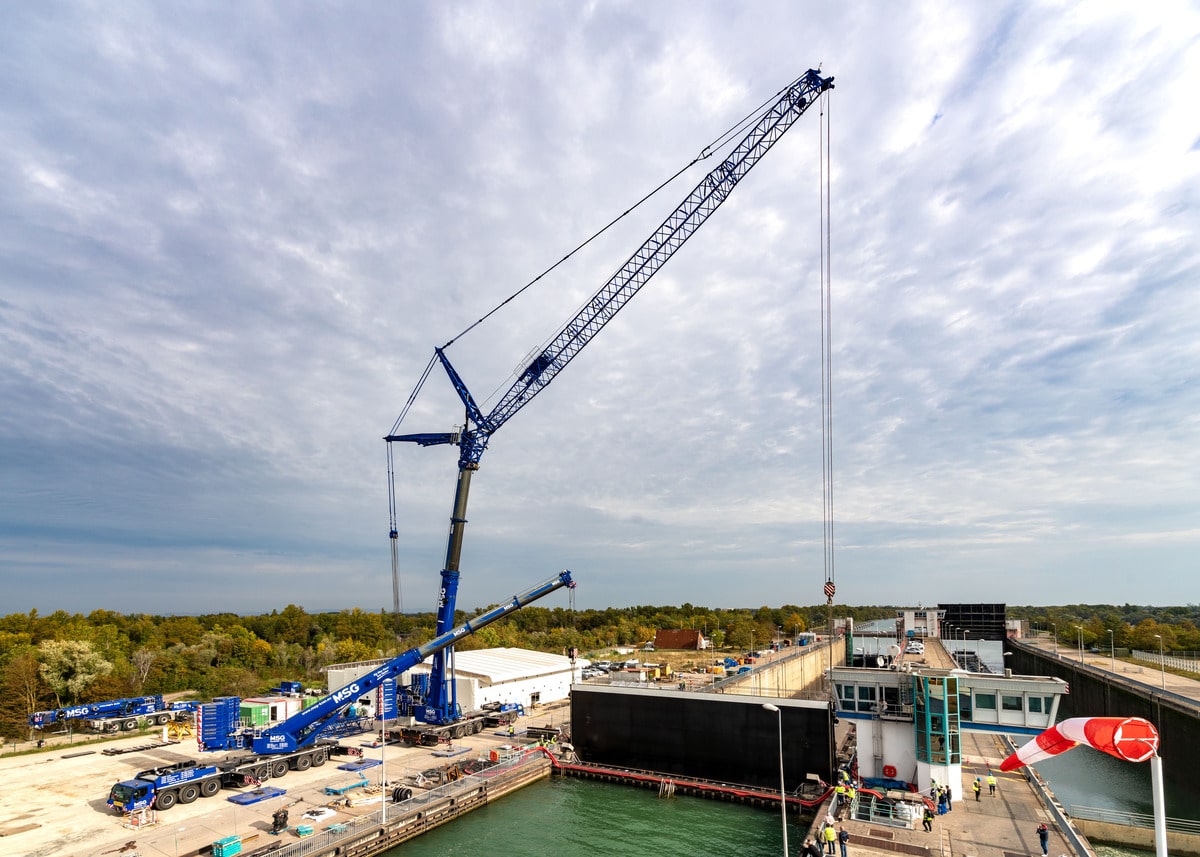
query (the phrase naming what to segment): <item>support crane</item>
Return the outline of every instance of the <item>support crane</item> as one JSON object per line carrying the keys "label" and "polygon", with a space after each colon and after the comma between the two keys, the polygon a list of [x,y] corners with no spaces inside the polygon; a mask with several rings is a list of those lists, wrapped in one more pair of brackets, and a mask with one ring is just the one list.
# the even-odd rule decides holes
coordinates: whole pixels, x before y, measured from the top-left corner
{"label": "support crane", "polygon": [[[437,606],[437,633],[442,633],[453,625],[470,481],[493,434],[544,389],[721,205],[738,183],[822,93],[833,88],[833,79],[811,69],[787,86],[721,164],[707,174],[655,231],[525,368],[492,410],[485,415],[445,353],[445,345],[434,352],[466,409],[466,420],[460,431],[447,433],[394,434],[384,437],[389,446],[389,466],[392,442],[411,442],[422,446],[455,445],[459,447],[458,476]],[[420,718],[427,723],[443,723],[454,720],[457,708],[446,670],[446,651],[435,656],[425,706]],[[395,568],[397,530],[394,521],[391,531],[393,564]],[[394,480],[389,480],[391,508],[396,511]]]}
{"label": "support crane", "polygon": [[223,697],[200,707],[198,722],[198,742],[202,751],[238,750],[249,751],[209,765],[192,760],[140,772],[131,779],[114,784],[109,793],[108,806],[123,814],[149,808],[166,810],[179,803],[190,803],[200,797],[211,797],[227,786],[240,786],[286,775],[290,769],[303,770],[324,764],[332,754],[360,752],[326,739],[344,712],[362,696],[397,678],[430,656],[442,651],[464,636],[472,633],[563,587],[575,587],[570,571],[565,569],[556,576],[519,594],[505,603],[402,654],[322,698],[319,702],[279,723],[260,730],[242,725],[239,719],[240,697]]}
{"label": "support crane", "polygon": [[164,725],[174,720],[188,719],[197,706],[194,702],[166,703],[161,695],[148,695],[139,697],[122,698],[35,712],[29,715],[28,722],[31,727],[41,729],[57,724],[66,729],[69,725],[100,732],[133,731],[141,726]]}

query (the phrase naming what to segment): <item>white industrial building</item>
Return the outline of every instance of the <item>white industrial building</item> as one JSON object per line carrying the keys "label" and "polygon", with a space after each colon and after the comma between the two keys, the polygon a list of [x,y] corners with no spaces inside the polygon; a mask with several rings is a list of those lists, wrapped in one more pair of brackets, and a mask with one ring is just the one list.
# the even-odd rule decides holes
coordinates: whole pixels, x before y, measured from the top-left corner
{"label": "white industrial building", "polygon": [[[457,701],[463,712],[479,709],[488,703],[518,703],[528,710],[534,706],[568,698],[573,680],[578,680],[580,670],[589,663],[580,659],[573,665],[567,656],[514,648],[496,648],[451,653],[447,669],[453,676]],[[327,668],[327,685],[330,692],[346,686],[358,678],[385,664],[387,660],[371,661],[334,665]],[[372,692],[358,701],[363,713],[373,715],[378,701],[377,695]],[[402,676],[400,683],[406,685],[412,681],[411,674],[431,671],[431,659],[415,666]]]}

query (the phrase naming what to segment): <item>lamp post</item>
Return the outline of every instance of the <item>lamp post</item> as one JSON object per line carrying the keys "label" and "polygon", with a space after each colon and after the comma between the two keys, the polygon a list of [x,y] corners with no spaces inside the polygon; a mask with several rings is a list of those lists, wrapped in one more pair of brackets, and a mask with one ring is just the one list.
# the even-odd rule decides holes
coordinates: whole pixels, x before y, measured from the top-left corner
{"label": "lamp post", "polygon": [[1074,625],[1077,629],[1078,633],[1078,640],[1079,660],[1081,664],[1083,661],[1082,628],[1081,625]]}
{"label": "lamp post", "polygon": [[1056,623],[1051,623],[1053,628],[1054,650],[1054,654],[1056,658],[1058,655],[1057,624]]}
{"label": "lamp post", "polygon": [[786,816],[786,790],[784,776],[784,768],[782,734],[782,712],[778,706],[770,703],[766,703],[761,706],[766,710],[777,713],[779,735],[779,752],[781,795],[781,814],[783,841],[783,851],[784,857],[788,857],[787,821]]}
{"label": "lamp post", "polygon": [[963,656],[965,660],[967,652],[966,643],[966,639],[969,634],[969,630],[964,628],[963,643]]}
{"label": "lamp post", "polygon": [[381,711],[382,717],[380,751],[381,781],[381,790],[382,794],[381,807],[381,822],[384,828],[386,837],[387,818],[388,786],[386,778],[386,769],[385,750],[388,738],[388,733],[386,727],[387,722],[386,711]]}
{"label": "lamp post", "polygon": [[1110,669],[1115,675],[1115,637],[1113,629],[1106,629],[1110,636]]}
{"label": "lamp post", "polygon": [[1159,640],[1160,654],[1161,688],[1165,691],[1165,660],[1163,650],[1163,644],[1162,635],[1156,634],[1153,636]]}

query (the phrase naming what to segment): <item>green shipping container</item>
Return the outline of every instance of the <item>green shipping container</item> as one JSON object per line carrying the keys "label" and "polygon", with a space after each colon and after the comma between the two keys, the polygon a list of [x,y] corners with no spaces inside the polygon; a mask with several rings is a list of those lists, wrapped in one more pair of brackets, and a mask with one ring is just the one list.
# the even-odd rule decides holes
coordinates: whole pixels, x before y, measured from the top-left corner
{"label": "green shipping container", "polygon": [[269,706],[265,704],[252,704],[242,704],[240,707],[240,718],[243,722],[248,724],[253,727],[264,727],[268,725],[270,712]]}
{"label": "green shipping container", "polygon": [[306,709],[316,704],[321,701],[322,698],[305,696],[306,697],[302,697],[302,710]]}

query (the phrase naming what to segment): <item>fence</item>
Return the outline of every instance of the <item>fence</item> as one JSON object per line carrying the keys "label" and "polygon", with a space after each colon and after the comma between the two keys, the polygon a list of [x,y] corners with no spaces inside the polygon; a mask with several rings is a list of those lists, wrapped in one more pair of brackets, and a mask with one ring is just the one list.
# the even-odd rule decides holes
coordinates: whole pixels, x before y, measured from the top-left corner
{"label": "fence", "polygon": [[1134,659],[1158,666],[1162,664],[1172,669],[1182,671],[1200,673],[1200,660],[1172,655],[1161,655],[1157,652],[1151,652],[1133,649],[1130,656]]}
{"label": "fence", "polygon": [[[271,850],[270,857],[302,857],[330,853],[339,842],[361,836],[365,833],[383,828],[385,813],[391,825],[392,820],[458,795],[477,790],[491,779],[519,769],[527,765],[540,763],[545,757],[540,753],[526,753],[512,759],[495,764],[476,774],[470,774],[450,783],[427,791],[415,790],[412,797],[402,802],[391,804],[345,823],[332,825],[324,830],[317,831],[295,842]],[[389,798],[385,789],[383,801]]]}
{"label": "fence", "polygon": [[[1070,810],[1072,818],[1136,827],[1153,828],[1154,824],[1153,816],[1148,814],[1073,805]],[[1200,836],[1200,821],[1175,818],[1166,818],[1167,831]]]}

